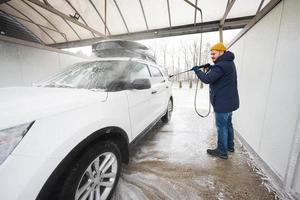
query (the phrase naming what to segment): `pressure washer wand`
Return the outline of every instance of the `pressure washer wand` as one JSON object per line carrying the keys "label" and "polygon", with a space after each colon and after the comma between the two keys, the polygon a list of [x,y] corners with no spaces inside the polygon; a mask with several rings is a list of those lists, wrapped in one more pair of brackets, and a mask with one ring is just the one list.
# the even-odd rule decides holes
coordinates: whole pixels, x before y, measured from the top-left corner
{"label": "pressure washer wand", "polygon": [[[176,74],[170,75],[169,74],[169,78],[171,78],[175,76],[177,76],[181,74],[186,73],[190,71],[192,71],[192,69],[190,69]],[[208,63],[203,65],[198,66],[199,69],[204,68],[209,68],[212,66]]]}
{"label": "pressure washer wand", "polygon": [[177,76],[181,74],[186,73],[192,70],[190,69],[176,74],[170,75],[169,74],[169,78],[171,78],[175,76]]}

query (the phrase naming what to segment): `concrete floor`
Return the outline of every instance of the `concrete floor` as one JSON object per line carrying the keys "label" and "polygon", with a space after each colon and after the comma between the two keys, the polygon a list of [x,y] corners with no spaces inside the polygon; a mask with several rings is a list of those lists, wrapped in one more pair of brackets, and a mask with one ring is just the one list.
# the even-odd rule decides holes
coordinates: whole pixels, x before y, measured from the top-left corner
{"label": "concrete floor", "polygon": [[[274,192],[269,192],[268,183],[259,174],[253,165],[246,151],[241,148],[240,144],[236,140],[236,152],[229,155],[229,160],[224,160],[217,158],[213,158],[206,154],[206,149],[215,146],[216,131],[214,125],[213,113],[208,118],[202,119],[195,114],[193,107],[193,100],[194,90],[184,89],[174,89],[174,110],[171,122],[166,125],[160,123],[135,147],[131,153],[131,161],[128,166],[124,166],[122,174],[115,194],[114,199],[148,199],[152,200],[159,199],[172,199],[176,200],[189,199],[193,200],[202,199],[261,199],[265,200],[277,198]],[[202,112],[205,113],[204,109],[208,104],[207,100],[208,90],[200,90],[199,99],[199,106]]]}

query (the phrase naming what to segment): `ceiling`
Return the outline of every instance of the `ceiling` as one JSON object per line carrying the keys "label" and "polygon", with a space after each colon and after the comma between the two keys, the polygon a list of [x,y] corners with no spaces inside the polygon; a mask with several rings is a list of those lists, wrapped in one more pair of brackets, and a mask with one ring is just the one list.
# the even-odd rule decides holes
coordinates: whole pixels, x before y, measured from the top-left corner
{"label": "ceiling", "polygon": [[[79,46],[91,44],[97,41],[110,38],[143,39],[147,38],[160,37],[218,30],[221,22],[223,29],[243,28],[255,15],[260,7],[261,10],[270,0],[175,0],[4,0],[0,1],[0,11],[10,17],[25,27],[36,37],[35,40],[43,44],[60,48],[64,48],[70,46]],[[200,13],[201,8],[203,15],[203,20],[201,22]],[[1,19],[0,24],[4,24]]]}

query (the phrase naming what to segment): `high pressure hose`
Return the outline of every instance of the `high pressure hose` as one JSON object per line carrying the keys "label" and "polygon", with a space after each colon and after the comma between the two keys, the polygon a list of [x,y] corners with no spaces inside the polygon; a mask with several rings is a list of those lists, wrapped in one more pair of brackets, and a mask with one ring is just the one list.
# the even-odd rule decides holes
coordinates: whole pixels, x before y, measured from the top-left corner
{"label": "high pressure hose", "polygon": [[[199,79],[197,79],[196,87],[195,91],[194,102],[194,109],[197,115],[203,118],[208,117],[211,112],[211,107],[210,96],[209,99],[209,108],[207,114],[203,115],[197,110],[197,97],[198,91]],[[203,26],[202,28],[203,22],[202,10],[201,9],[197,9],[200,11],[201,22],[200,33],[200,40],[199,57],[199,61],[198,66],[199,64],[199,69],[201,68],[205,68],[205,65],[200,65],[201,61],[202,53],[202,42],[203,44],[202,38]],[[176,74],[170,75],[169,78],[180,75],[181,74],[186,73],[192,70],[187,70]],[[173,78],[172,85],[174,80]]]}
{"label": "high pressure hose", "polygon": [[[210,96],[209,99],[209,108],[207,114],[204,115],[200,114],[200,113],[197,109],[197,95],[198,91],[199,79],[197,79],[196,87],[195,91],[194,102],[194,109],[197,115],[203,118],[208,117],[211,111],[211,107]],[[200,10],[200,17],[201,21],[200,25],[201,23],[200,32],[200,40],[199,57],[199,66],[201,62],[202,52],[202,36],[203,22],[203,18],[202,11],[200,8],[199,12]]]}

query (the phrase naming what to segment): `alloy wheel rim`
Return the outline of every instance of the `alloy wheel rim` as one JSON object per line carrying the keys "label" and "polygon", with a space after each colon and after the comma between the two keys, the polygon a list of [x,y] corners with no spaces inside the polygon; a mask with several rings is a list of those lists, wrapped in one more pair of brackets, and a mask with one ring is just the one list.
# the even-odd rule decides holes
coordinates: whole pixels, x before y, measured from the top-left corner
{"label": "alloy wheel rim", "polygon": [[110,193],[114,185],[116,179],[118,167],[117,159],[115,155],[111,152],[105,152],[95,158],[86,169],[81,178],[77,187],[75,195],[75,200],[99,200],[106,199]]}

